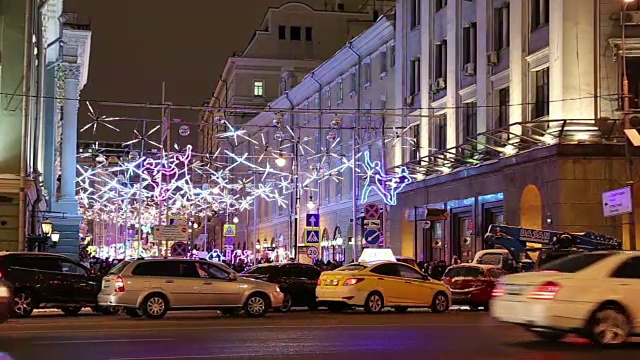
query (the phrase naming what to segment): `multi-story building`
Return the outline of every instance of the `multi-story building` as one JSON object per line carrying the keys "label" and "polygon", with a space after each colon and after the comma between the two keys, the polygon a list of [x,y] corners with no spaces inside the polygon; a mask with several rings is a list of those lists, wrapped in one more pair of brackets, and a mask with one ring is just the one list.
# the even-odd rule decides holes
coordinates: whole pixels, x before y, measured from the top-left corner
{"label": "multi-story building", "polygon": [[78,254],[80,223],[75,195],[77,113],[79,92],[87,78],[90,41],[90,32],[87,27],[79,27],[70,21],[65,25],[67,17],[63,16],[62,0],[52,0],[44,2],[35,1],[4,1],[0,9],[0,52],[2,56],[0,80],[0,119],[3,124],[0,147],[0,247],[4,250],[23,250],[28,248],[27,240],[41,235],[41,222],[48,217],[53,223],[54,230],[60,235],[58,245],[50,250],[73,256]]}
{"label": "multi-story building", "polygon": [[[350,1],[308,1],[304,4],[299,2],[286,3],[278,8],[270,8],[262,21],[261,26],[242,53],[230,57],[208,104],[209,108],[218,109],[201,114],[202,119],[199,131],[199,153],[213,154],[220,149],[235,149],[236,144],[227,140],[220,140],[216,135],[229,129],[219,119],[223,119],[233,126],[242,126],[251,120],[259,110],[264,108],[300,83],[303,78],[325,60],[329,58],[342,46],[371,25],[373,20],[393,6],[393,1],[348,0]],[[247,233],[243,232],[236,238],[248,239]]]}
{"label": "multi-story building", "polygon": [[[274,153],[262,160],[274,167],[298,177],[301,188],[297,228],[295,190],[288,199],[288,206],[280,206],[274,201],[256,200],[253,211],[247,212],[245,222],[239,226],[246,229],[250,245],[259,245],[257,249],[272,248],[290,249],[293,244],[300,243],[306,211],[320,214],[321,257],[325,260],[349,260],[353,258],[353,206],[358,194],[353,193],[353,176],[351,168],[344,167],[343,171],[334,171],[346,162],[351,161],[355,144],[356,154],[369,152],[373,161],[384,161],[386,147],[380,138],[385,122],[382,110],[394,103],[394,29],[393,14],[382,17],[371,27],[351,41],[321,65],[314,69],[297,84],[269,104],[270,111],[261,112],[245,125],[250,137],[257,139],[263,135]],[[246,140],[237,147],[237,153],[258,157],[265,151]],[[292,143],[301,144],[296,158],[293,149]],[[279,166],[275,161],[275,157],[285,158],[286,163]],[[353,144],[355,128],[362,129],[357,132],[357,143]],[[307,206],[311,201],[317,205],[311,209]],[[366,109],[361,113],[355,109]],[[293,136],[286,128],[293,130]]]}
{"label": "multi-story building", "polygon": [[[396,107],[402,107],[406,124],[415,119],[419,132],[417,150],[398,149],[395,154],[418,180],[405,188],[391,214],[392,233],[401,238],[393,251],[425,260],[449,260],[454,256],[466,260],[484,246],[483,237],[489,224],[500,223],[539,229],[554,229],[574,232],[595,231],[619,237],[623,235],[625,248],[636,248],[636,242],[628,237],[625,217],[607,217],[603,215],[602,192],[625,186],[626,181],[638,179],[637,170],[630,179],[625,173],[624,138],[612,119],[622,118],[622,72],[626,69],[631,87],[631,111],[636,111],[639,68],[637,64],[640,9],[636,2],[568,0],[398,0],[396,11],[397,78]],[[445,221],[423,221],[428,208],[444,208],[452,215]],[[620,61],[625,45],[627,62]]]}

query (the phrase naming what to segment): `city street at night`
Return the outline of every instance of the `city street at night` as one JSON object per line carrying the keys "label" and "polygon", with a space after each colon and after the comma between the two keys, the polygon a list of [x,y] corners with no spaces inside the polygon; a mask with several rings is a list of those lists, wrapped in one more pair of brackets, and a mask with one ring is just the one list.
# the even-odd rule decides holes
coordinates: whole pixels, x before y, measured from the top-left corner
{"label": "city street at night", "polygon": [[540,342],[519,327],[495,323],[487,314],[458,311],[442,314],[419,312],[404,314],[387,313],[379,315],[367,315],[361,312],[338,314],[320,312],[295,312],[287,314],[272,314],[262,319],[250,319],[242,317],[223,317],[214,312],[171,313],[165,320],[154,321],[121,317],[110,317],[87,314],[73,319],[56,314],[39,315],[25,320],[13,320],[2,326],[1,351],[8,353],[15,360],[43,359],[52,360],[74,359],[97,360],[260,359],[390,359],[416,359],[420,358],[441,359],[533,359],[537,360],[594,359],[606,356],[610,360],[640,356],[640,346],[633,343],[616,350],[600,350],[577,338],[569,337],[565,342],[554,344]]}

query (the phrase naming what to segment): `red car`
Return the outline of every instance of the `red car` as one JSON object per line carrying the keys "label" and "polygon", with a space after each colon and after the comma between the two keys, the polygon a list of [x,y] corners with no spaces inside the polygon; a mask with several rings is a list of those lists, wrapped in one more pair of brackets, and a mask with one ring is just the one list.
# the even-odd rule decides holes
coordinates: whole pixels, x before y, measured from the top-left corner
{"label": "red car", "polygon": [[442,280],[450,289],[452,293],[452,304],[470,306],[472,310],[477,310],[482,307],[487,312],[492,291],[499,277],[508,274],[500,268],[491,265],[469,264],[462,264],[449,267],[443,276]]}

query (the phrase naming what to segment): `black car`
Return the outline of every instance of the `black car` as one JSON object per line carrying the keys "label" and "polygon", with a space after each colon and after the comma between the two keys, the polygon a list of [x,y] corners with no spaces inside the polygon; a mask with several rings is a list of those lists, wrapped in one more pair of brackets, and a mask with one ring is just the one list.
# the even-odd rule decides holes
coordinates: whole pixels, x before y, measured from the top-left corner
{"label": "black car", "polygon": [[13,289],[13,300],[11,306],[12,316],[22,318],[30,316],[35,308],[58,308],[67,315],[77,315],[83,307],[90,307],[96,311],[107,313],[107,308],[102,311],[97,306],[97,296],[101,289],[102,276],[97,275],[91,270],[69,258],[61,255],[46,253],[26,253],[17,252],[0,254],[0,278],[10,284]]}
{"label": "black car", "polygon": [[240,276],[268,282],[278,284],[280,289],[285,295],[285,299],[281,311],[287,311],[296,306],[303,306],[312,309],[317,308],[316,297],[316,287],[321,271],[315,267],[310,265],[299,263],[287,263],[283,264],[267,264],[255,266],[244,271]]}

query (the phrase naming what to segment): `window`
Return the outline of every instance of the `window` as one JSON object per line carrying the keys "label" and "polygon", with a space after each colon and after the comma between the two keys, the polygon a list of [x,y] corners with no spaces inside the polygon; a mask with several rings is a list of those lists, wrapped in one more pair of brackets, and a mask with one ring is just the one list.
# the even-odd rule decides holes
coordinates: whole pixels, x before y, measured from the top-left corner
{"label": "window", "polygon": [[185,278],[208,278],[208,275],[206,271],[202,266],[196,266],[195,262],[180,262],[178,265],[180,269],[180,277]]}
{"label": "window", "polygon": [[420,121],[409,128],[409,139],[413,139],[409,145],[409,161],[418,160],[420,157]]}
{"label": "window", "polygon": [[326,108],[329,109],[331,108],[331,88],[329,87],[328,86],[326,90],[325,90]]}
{"label": "window", "polygon": [[410,61],[410,95],[420,94],[421,76],[421,70],[420,72],[421,65],[420,58],[416,58]]}
{"label": "window", "polygon": [[297,265],[286,265],[281,268],[281,272],[280,277],[283,278],[298,278],[300,273],[301,267]]}
{"label": "window", "polygon": [[536,119],[550,115],[549,114],[549,70],[550,69],[547,68],[534,72],[534,81],[535,87],[534,96],[535,96],[533,109],[532,114],[532,119]]}
{"label": "window", "polygon": [[480,267],[474,266],[459,266],[457,267],[452,267],[447,270],[443,276],[447,278],[477,278],[484,277],[485,273],[484,269]]}
{"label": "window", "polygon": [[311,27],[305,27],[305,39],[308,43],[309,42],[313,41],[313,28]]}
{"label": "window", "polygon": [[531,32],[542,26],[546,25],[549,20],[549,10],[550,0],[531,0]]}
{"label": "window", "polygon": [[343,82],[341,79],[338,83],[338,89],[337,100],[340,104],[343,101],[344,97],[344,89]]}
{"label": "window", "polygon": [[317,280],[320,276],[320,271],[316,268],[312,266],[301,266],[299,270],[298,278],[299,277],[303,279],[313,280]]}
{"label": "window", "polygon": [[380,73],[381,75],[386,74],[387,70],[387,51],[382,51],[380,54]]}
{"label": "window", "polygon": [[370,270],[372,273],[385,276],[392,276],[397,277],[401,274],[399,274],[399,270],[396,265],[397,264],[391,263],[384,263],[386,264],[381,264]]}
{"label": "window", "polygon": [[409,266],[402,264],[397,264],[400,276],[404,278],[416,280],[422,280],[424,279],[424,275],[418,271]]}
{"label": "window", "polygon": [[279,31],[279,39],[282,40],[286,40],[286,26],[282,25],[280,25],[278,29]]}
{"label": "window", "polygon": [[320,103],[321,99],[320,98],[320,94],[318,94],[315,98],[315,109],[320,109]]}
{"label": "window", "polygon": [[420,16],[421,8],[420,4],[422,0],[411,0],[411,28],[413,29],[420,25]]}
{"label": "window", "polygon": [[611,252],[609,253],[585,253],[573,255],[554,261],[539,268],[542,271],[554,271],[562,273],[575,273],[584,269],[614,254]]}
{"label": "window", "polygon": [[395,61],[396,51],[395,44],[390,46],[389,57],[389,63],[391,68],[393,68],[395,65]]}
{"label": "window", "polygon": [[255,275],[268,276],[278,268],[275,266],[268,265],[266,266],[256,266],[244,271],[243,274]]}
{"label": "window", "polygon": [[506,128],[509,124],[509,104],[510,98],[509,91],[509,87],[498,89],[498,111],[496,124],[496,128]]}
{"label": "window", "polygon": [[301,41],[301,27],[297,26],[291,26],[290,29],[290,40],[297,41]]}
{"label": "window", "polygon": [[442,79],[446,78],[447,54],[447,44],[446,40],[443,40],[435,45],[434,74],[435,79]]}
{"label": "window", "polygon": [[335,271],[355,272],[358,272],[363,270],[367,268],[367,266],[360,264],[351,264],[344,266],[337,269]]}
{"label": "window", "polygon": [[364,80],[364,84],[367,85],[371,84],[371,71],[372,71],[370,62],[365,62],[363,65]]}
{"label": "window", "polygon": [[468,138],[475,138],[477,131],[477,102],[473,101],[471,102],[463,103],[463,136],[462,143],[466,142]]}
{"label": "window", "polygon": [[447,4],[447,0],[436,0],[435,3],[435,11],[437,12],[445,8],[446,8]]}
{"label": "window", "polygon": [[11,258],[11,267],[34,270],[47,271],[54,271],[58,272],[61,271],[60,263],[58,258],[51,257],[45,256],[16,256]]}
{"label": "window", "polygon": [[120,263],[110,270],[108,274],[118,275],[122,273],[127,266],[128,265],[130,264],[130,261],[126,261],[127,260],[120,262]]}
{"label": "window", "polygon": [[254,96],[259,97],[263,97],[264,95],[264,81],[260,80],[254,80],[253,90]]}
{"label": "window", "polygon": [[476,59],[476,50],[477,52],[476,43],[476,23],[472,23],[469,25],[464,27],[462,34],[462,62],[463,66],[471,63],[475,63]]}
{"label": "window", "polygon": [[[627,77],[628,79],[630,99],[629,100],[631,109],[640,109],[640,58],[638,57],[626,56],[627,72]],[[619,85],[623,83],[622,74],[621,72],[620,81]],[[620,108],[622,108],[624,104],[620,103]],[[620,87],[620,91],[622,94],[622,90]],[[623,96],[619,98],[623,100]]]}
{"label": "window", "polygon": [[137,265],[132,271],[132,275],[137,276],[143,276],[166,277],[180,277],[180,269],[177,262],[173,261],[151,261],[143,262]]}
{"label": "window", "polygon": [[612,278],[627,279],[640,279],[640,257],[634,257],[627,260],[616,269],[611,276]]}
{"label": "window", "polygon": [[62,272],[65,273],[80,275],[84,276],[88,274],[87,273],[86,269],[82,266],[78,264],[69,261],[63,260],[61,260],[60,263]]}
{"label": "window", "polygon": [[206,272],[208,276],[208,278],[215,279],[226,280],[230,278],[231,273],[228,271],[214,264],[202,262],[197,263],[202,266]]}
{"label": "window", "polygon": [[351,94],[355,94],[357,91],[357,75],[355,71],[351,73],[350,74],[350,79],[351,87],[350,92]]}
{"label": "window", "polygon": [[510,30],[510,9],[508,4],[504,4],[504,5],[494,9],[494,46],[493,48],[496,52],[507,48],[510,44],[510,38],[509,34]]}
{"label": "window", "polygon": [[446,115],[441,115],[435,119],[433,126],[433,144],[432,148],[436,149],[436,151],[444,151],[447,147],[447,120]]}

